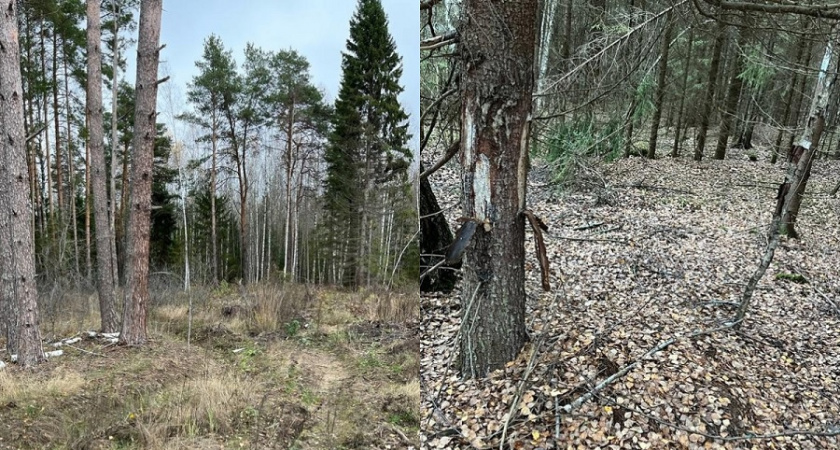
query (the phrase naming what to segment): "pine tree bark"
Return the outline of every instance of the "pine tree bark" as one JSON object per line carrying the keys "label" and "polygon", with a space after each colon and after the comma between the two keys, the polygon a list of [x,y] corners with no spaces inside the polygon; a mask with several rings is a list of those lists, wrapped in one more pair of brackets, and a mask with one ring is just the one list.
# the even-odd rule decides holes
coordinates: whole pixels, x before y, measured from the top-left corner
{"label": "pine tree bark", "polygon": [[23,94],[21,77],[16,4],[16,0],[3,0],[0,4],[0,299],[5,305],[3,312],[15,315],[6,317],[6,327],[15,331],[9,350],[18,354],[18,364],[25,367],[36,365],[44,360],[40,330],[35,279],[34,242],[30,220],[32,212],[26,163],[26,147],[24,126]]}
{"label": "pine tree bark", "polygon": [[708,82],[700,116],[701,123],[700,128],[697,133],[697,139],[694,157],[694,161],[701,161],[703,157],[708,129],[712,113],[712,109],[717,82],[722,50],[725,39],[725,33],[727,25],[724,21],[718,22],[708,75]]}
{"label": "pine tree bark", "polygon": [[153,150],[156,133],[156,101],[158,84],[157,75],[160,50],[159,46],[162,8],[162,0],[141,0],[140,10],[136,86],[136,99],[131,180],[130,208],[127,232],[127,250],[125,306],[120,342],[130,346],[142,345],[147,341],[146,316],[149,299],[148,277],[149,273],[149,251]]}
{"label": "pine tree bark", "polygon": [[538,0],[507,1],[501,0],[465,0],[464,5],[465,20],[460,27],[462,68],[461,156],[463,196],[463,215],[480,223],[465,253],[459,364],[462,377],[482,377],[515,358],[527,339],[525,323],[524,254],[525,227],[521,212],[525,207],[528,166],[528,152]]}
{"label": "pine tree bark", "polygon": [[113,277],[113,261],[111,251],[112,238],[108,210],[108,200],[106,188],[107,181],[104,150],[104,134],[102,108],[102,94],[100,4],[99,0],[87,0],[87,105],[86,110],[89,133],[89,145],[91,179],[94,209],[94,219],[96,243],[97,277],[97,288],[99,299],[101,331],[106,332],[116,332],[119,326],[115,305],[115,281]]}

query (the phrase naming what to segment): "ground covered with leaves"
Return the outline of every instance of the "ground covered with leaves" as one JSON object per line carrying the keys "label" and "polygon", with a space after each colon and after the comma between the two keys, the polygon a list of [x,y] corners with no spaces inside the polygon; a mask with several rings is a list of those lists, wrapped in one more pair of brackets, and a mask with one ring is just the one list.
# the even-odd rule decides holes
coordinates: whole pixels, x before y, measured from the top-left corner
{"label": "ground covered with leaves", "polygon": [[[140,349],[116,346],[109,337],[83,331],[95,327],[96,315],[83,314],[73,321],[71,305],[91,301],[80,310],[92,311],[96,296],[68,296],[63,322],[45,321],[46,350],[60,349],[65,353],[30,371],[10,365],[0,370],[0,448],[19,449],[160,449],[285,448],[304,449],[418,448],[419,412],[417,293],[343,292],[286,284],[234,289],[225,285],[214,290],[180,294],[153,308],[149,318],[150,343]],[[192,327],[187,326],[188,294],[193,296],[194,315]],[[8,363],[8,355],[0,355]]]}
{"label": "ground covered with leaves", "polygon": [[[531,449],[554,448],[740,448],[819,449],[840,447],[840,225],[840,201],[827,194],[840,179],[840,162],[816,160],[799,220],[800,241],[784,239],[759,286],[740,331],[725,327],[735,314],[740,297],[764,250],[778,183],[784,178],[784,167],[750,159],[751,154],[735,153],[728,160],[695,162],[684,159],[623,159],[607,165],[578,163],[576,186],[559,191],[552,179],[553,169],[540,162],[533,169],[529,206],[550,227],[545,239],[551,266],[551,292],[542,292],[531,234],[526,244],[528,330],[531,340],[517,360],[484,379],[462,381],[455,365],[462,293],[421,297],[421,351],[422,421],[421,448],[500,448]],[[432,181],[454,227],[459,213],[457,172],[449,166]]]}

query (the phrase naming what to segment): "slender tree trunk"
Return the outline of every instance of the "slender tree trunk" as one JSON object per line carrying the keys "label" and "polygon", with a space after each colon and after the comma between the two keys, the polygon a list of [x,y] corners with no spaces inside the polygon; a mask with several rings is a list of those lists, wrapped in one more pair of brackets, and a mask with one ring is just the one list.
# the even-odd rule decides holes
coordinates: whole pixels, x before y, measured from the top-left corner
{"label": "slender tree trunk", "polygon": [[687,95],[688,77],[690,71],[692,59],[691,58],[694,45],[694,30],[692,29],[689,35],[688,42],[688,48],[685,62],[683,76],[681,84],[681,89],[682,95],[680,95],[677,120],[675,127],[675,137],[670,157],[678,157],[680,153],[682,136],[681,133],[681,129],[683,125],[685,112],[684,111],[685,99]]}
{"label": "slender tree trunk", "polygon": [[658,136],[659,125],[662,113],[663,105],[666,92],[666,87],[670,42],[674,24],[672,20],[672,12],[669,11],[666,16],[666,28],[662,40],[661,58],[659,64],[659,70],[657,76],[657,84],[652,122],[648,147],[647,157],[651,159],[655,158]]}
{"label": "slender tree trunk", "polygon": [[479,223],[464,257],[463,301],[459,364],[462,377],[481,377],[513,360],[527,339],[525,322],[524,259],[525,224],[521,211],[525,209],[528,162],[528,152],[537,14],[537,1],[464,0],[464,11],[469,20],[462,23],[460,31],[462,37],[460,53],[465,70],[461,80],[462,107],[461,111],[463,215]]}
{"label": "slender tree trunk", "polygon": [[289,108],[286,126],[286,133],[287,141],[285,157],[286,175],[286,188],[285,192],[286,214],[284,232],[284,274],[288,276],[291,256],[290,253],[291,244],[290,239],[290,231],[292,216],[292,191],[294,168],[292,164],[293,159],[293,142],[294,124],[295,104],[293,99]]}
{"label": "slender tree trunk", "polygon": [[58,206],[59,217],[63,217],[63,211],[65,207],[64,196],[63,169],[60,130],[59,95],[58,70],[58,49],[59,45],[58,34],[54,29],[53,36],[53,59],[51,69],[52,80],[53,112],[53,119],[55,142],[56,185]]}
{"label": "slender tree trunk", "polygon": [[73,235],[74,259],[74,266],[77,278],[80,274],[78,235],[77,213],[76,202],[76,184],[74,164],[74,157],[71,142],[71,120],[70,99],[69,78],[67,57],[66,50],[63,50],[64,62],[64,75],[65,98],[65,114],[66,136],[65,140],[67,153],[68,169],[68,182],[69,196],[68,203]]}
{"label": "slender tree trunk", "polygon": [[149,298],[148,286],[150,221],[154,139],[156,134],[156,100],[158,83],[157,76],[160,49],[159,45],[162,8],[162,0],[141,0],[140,10],[136,86],[136,101],[133,148],[129,225],[127,231],[127,252],[125,302],[125,310],[120,341],[127,345],[143,345],[146,341],[146,315]]}
{"label": "slender tree trunk", "polygon": [[[116,190],[117,166],[117,149],[119,145],[118,130],[118,98],[119,64],[119,20],[115,20],[119,14],[118,7],[119,1],[113,0],[113,35],[112,66],[113,74],[111,90],[112,95],[111,104],[111,138],[110,171],[109,200],[108,215],[110,234],[108,246],[111,256],[111,270],[115,289],[119,286],[120,282],[119,268],[117,252],[116,233],[117,196]],[[123,183],[123,190],[127,189]]]}
{"label": "slender tree trunk", "polygon": [[[86,259],[86,276],[87,280],[92,280],[92,250],[91,227],[91,204],[92,200],[91,171],[90,139],[89,134],[86,140],[85,151],[85,224]],[[89,119],[86,113],[86,125],[89,130]]]}
{"label": "slender tree trunk", "polygon": [[102,332],[115,332],[119,326],[115,305],[114,279],[112,269],[114,262],[111,258],[110,245],[111,240],[108,216],[108,201],[106,191],[106,169],[105,165],[101,89],[102,77],[101,71],[100,24],[100,0],[87,0],[87,73],[87,104],[86,113],[88,117],[90,139],[89,144],[90,150],[94,207],[94,220],[96,229],[97,259],[97,287],[99,298],[101,328]]}
{"label": "slender tree trunk", "polygon": [[17,331],[7,344],[11,353],[16,351],[18,364],[24,367],[34,366],[44,360],[39,322],[34,254],[34,241],[30,221],[32,206],[29,196],[27,175],[22,82],[21,77],[16,4],[16,0],[1,0],[0,5],[0,160],[0,255],[0,301],[5,303],[3,310],[6,314],[14,313],[14,318],[6,316],[6,328]]}
{"label": "slender tree trunk", "polygon": [[725,158],[728,141],[730,136],[733,131],[733,126],[738,110],[738,105],[743,85],[743,81],[740,76],[744,66],[744,57],[740,53],[738,45],[738,29],[735,30],[736,35],[733,41],[734,62],[732,68],[724,106],[724,110],[721,116],[720,127],[714,158],[714,159],[721,160]]}
{"label": "slender tree trunk", "polygon": [[[44,147],[45,159],[43,163],[46,167],[45,175],[47,191],[46,193],[48,208],[48,228],[53,218],[54,210],[53,190],[51,168],[50,140],[48,127],[44,127]],[[45,77],[47,73],[46,56],[46,48],[44,31],[46,27],[45,21],[41,20],[40,40],[41,52],[41,68],[42,72]],[[43,118],[45,122],[49,120],[48,107],[48,103],[44,97],[42,112],[44,116]]]}
{"label": "slender tree trunk", "polygon": [[770,226],[768,243],[763,254],[758,267],[748,282],[743,294],[735,319],[736,327],[740,327],[751,302],[752,296],[758,283],[763,276],[773,259],[775,251],[779,243],[779,237],[784,231],[785,226],[789,226],[792,231],[795,215],[791,208],[795,198],[801,196],[798,186],[804,186],[824,125],[826,111],[834,77],[830,77],[828,73],[829,68],[835,70],[837,57],[831,41],[837,27],[832,27],[821,64],[808,117],[805,123],[805,128],[798,143],[789,154],[785,179],[779,187],[776,206]]}
{"label": "slender tree trunk", "polygon": [[694,155],[694,161],[702,161],[705,148],[706,137],[711,117],[717,83],[722,50],[725,38],[727,24],[723,21],[718,22],[708,75],[708,82],[700,116],[700,128],[697,133],[697,140]]}
{"label": "slender tree trunk", "polygon": [[217,285],[219,280],[218,259],[218,250],[216,202],[216,183],[217,161],[217,140],[218,118],[217,113],[215,108],[213,108],[211,123],[212,128],[211,133],[211,172],[210,176],[211,180],[210,193],[211,219],[211,225],[212,271],[212,285]]}

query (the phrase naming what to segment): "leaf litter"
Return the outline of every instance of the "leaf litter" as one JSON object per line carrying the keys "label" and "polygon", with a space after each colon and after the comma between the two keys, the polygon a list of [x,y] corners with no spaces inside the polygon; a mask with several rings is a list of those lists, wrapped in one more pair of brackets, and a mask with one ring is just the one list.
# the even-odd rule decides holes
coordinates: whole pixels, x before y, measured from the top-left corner
{"label": "leaf litter", "polygon": [[[725,326],[734,316],[740,296],[764,249],[778,182],[783,179],[783,167],[752,161],[734,150],[729,160],[696,162],[679,159],[651,160],[632,158],[586,168],[575,189],[558,192],[545,165],[532,169],[528,205],[550,228],[544,236],[551,267],[551,292],[543,292],[532,232],[526,238],[527,327],[531,339],[516,360],[482,380],[461,380],[456,365],[461,292],[422,297],[421,372],[422,400],[421,448],[500,448],[529,449],[560,448],[732,448],[822,449],[840,447],[840,308],[840,200],[827,195],[840,176],[840,161],[816,161],[797,225],[802,240],[783,240],[739,332]],[[459,212],[459,171],[450,164],[433,175],[433,187],[454,230]]]}

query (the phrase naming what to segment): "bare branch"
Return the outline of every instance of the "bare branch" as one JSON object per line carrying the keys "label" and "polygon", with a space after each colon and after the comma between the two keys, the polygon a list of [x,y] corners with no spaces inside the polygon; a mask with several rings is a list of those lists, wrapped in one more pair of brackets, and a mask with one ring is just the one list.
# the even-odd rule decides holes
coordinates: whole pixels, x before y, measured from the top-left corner
{"label": "bare branch", "polygon": [[447,150],[446,154],[436,163],[431,167],[419,175],[421,180],[426,178],[435,172],[448,162],[458,151],[460,148],[460,140],[456,140],[451,144]]}
{"label": "bare branch", "polygon": [[450,30],[444,33],[428,39],[422,40],[420,44],[420,51],[428,51],[458,42],[458,33],[454,30]]}
{"label": "bare branch", "polygon": [[840,3],[836,3],[825,5],[778,4],[773,4],[746,2],[723,1],[717,0],[703,0],[705,3],[716,6],[724,10],[732,10],[746,12],[760,12],[776,14],[794,14],[821,18],[840,19]]}

